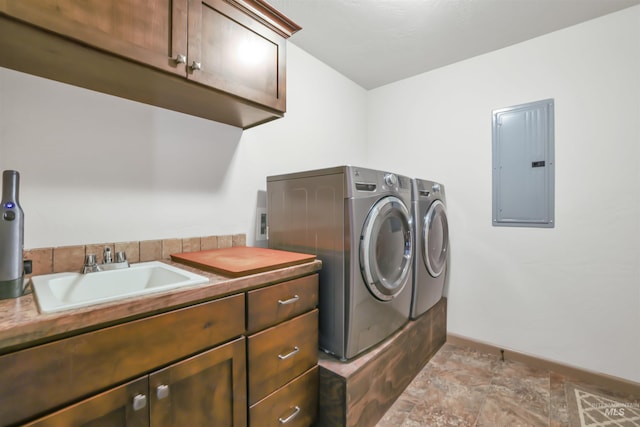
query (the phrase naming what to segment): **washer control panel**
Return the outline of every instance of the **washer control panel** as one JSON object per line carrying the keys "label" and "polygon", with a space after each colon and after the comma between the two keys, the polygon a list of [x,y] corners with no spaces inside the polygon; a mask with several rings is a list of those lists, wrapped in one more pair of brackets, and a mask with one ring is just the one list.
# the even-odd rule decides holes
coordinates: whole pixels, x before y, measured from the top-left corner
{"label": "washer control panel", "polygon": [[387,185],[391,187],[395,187],[398,183],[398,179],[396,175],[392,173],[389,173],[384,176],[384,180]]}

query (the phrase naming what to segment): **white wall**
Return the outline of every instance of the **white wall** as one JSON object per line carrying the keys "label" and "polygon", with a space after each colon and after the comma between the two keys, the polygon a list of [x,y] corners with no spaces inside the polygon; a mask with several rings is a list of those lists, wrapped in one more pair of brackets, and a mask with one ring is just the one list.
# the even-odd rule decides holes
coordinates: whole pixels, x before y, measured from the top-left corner
{"label": "white wall", "polygon": [[[572,365],[640,382],[640,5],[627,10],[371,91],[369,95],[368,134],[368,165],[445,183],[451,232],[451,259],[448,328],[450,332]],[[491,227],[491,110],[548,98],[555,98],[556,200],[556,228],[550,229]]]}
{"label": "white wall", "polygon": [[[640,382],[640,33],[640,6],[375,90],[369,93],[289,43],[287,117],[244,132],[236,128],[92,92],[0,68],[0,168],[21,171],[21,200],[26,215],[25,248],[78,244],[248,232],[252,244],[255,212],[268,175],[348,163],[393,170],[409,175],[442,181],[446,187],[452,239],[452,257],[449,290],[449,328],[451,332],[566,363]],[[491,110],[546,98],[556,99],[556,229],[493,228],[491,222]]]}
{"label": "white wall", "polygon": [[267,175],[364,160],[366,91],[293,45],[288,44],[288,111],[285,118],[243,132],[238,128],[110,96],[0,68],[0,170],[15,169],[21,173],[20,200],[25,213],[25,248],[119,241],[240,233],[247,233],[249,242],[253,239],[256,206],[260,191],[265,191]]}

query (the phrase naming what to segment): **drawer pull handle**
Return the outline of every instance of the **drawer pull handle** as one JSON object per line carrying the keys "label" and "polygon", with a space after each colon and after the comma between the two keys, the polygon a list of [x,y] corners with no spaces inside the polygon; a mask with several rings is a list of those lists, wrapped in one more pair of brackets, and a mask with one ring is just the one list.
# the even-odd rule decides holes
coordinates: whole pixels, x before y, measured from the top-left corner
{"label": "drawer pull handle", "polygon": [[278,304],[281,305],[286,305],[291,304],[299,300],[301,298],[297,295],[295,295],[291,298],[286,300],[278,300]]}
{"label": "drawer pull handle", "polygon": [[285,424],[292,420],[298,415],[301,410],[298,406],[295,406],[294,410],[292,414],[285,418],[279,417],[278,420],[281,424]]}
{"label": "drawer pull handle", "polygon": [[165,398],[169,396],[170,390],[168,385],[162,384],[157,387],[156,390],[157,399],[160,400]]}
{"label": "drawer pull handle", "polygon": [[133,399],[133,407],[134,411],[138,411],[146,407],[147,401],[146,395],[142,394],[137,394]]}
{"label": "drawer pull handle", "polygon": [[285,355],[279,354],[278,357],[281,360],[285,360],[291,357],[300,351],[300,349],[296,346],[294,346],[294,348],[292,351]]}

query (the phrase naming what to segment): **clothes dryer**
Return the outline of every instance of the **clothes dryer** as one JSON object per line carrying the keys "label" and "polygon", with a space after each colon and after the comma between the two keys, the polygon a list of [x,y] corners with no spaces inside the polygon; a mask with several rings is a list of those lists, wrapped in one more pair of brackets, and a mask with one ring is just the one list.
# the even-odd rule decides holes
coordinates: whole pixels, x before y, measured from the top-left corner
{"label": "clothes dryer", "polygon": [[416,241],[416,252],[414,257],[413,274],[413,290],[411,310],[411,319],[415,319],[432,307],[443,297],[443,291],[446,277],[449,246],[449,232],[445,201],[444,185],[435,182],[419,179],[412,179],[412,210],[414,222]]}
{"label": "clothes dryer", "polygon": [[352,358],[384,340],[406,323],[409,318],[412,291],[413,225],[411,215],[411,178],[387,172],[349,166],[267,177],[268,236],[270,248],[315,254],[323,263],[319,276],[319,345],[322,350],[344,360]]}

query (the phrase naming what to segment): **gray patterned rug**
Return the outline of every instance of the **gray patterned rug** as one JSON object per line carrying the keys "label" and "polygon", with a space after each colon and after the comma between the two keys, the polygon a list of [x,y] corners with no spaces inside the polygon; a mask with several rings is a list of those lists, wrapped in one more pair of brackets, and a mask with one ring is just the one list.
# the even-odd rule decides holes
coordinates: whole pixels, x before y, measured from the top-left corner
{"label": "gray patterned rug", "polygon": [[568,382],[565,384],[570,424],[571,427],[640,427],[640,401],[631,399],[625,399],[606,395],[594,390],[587,389]]}

